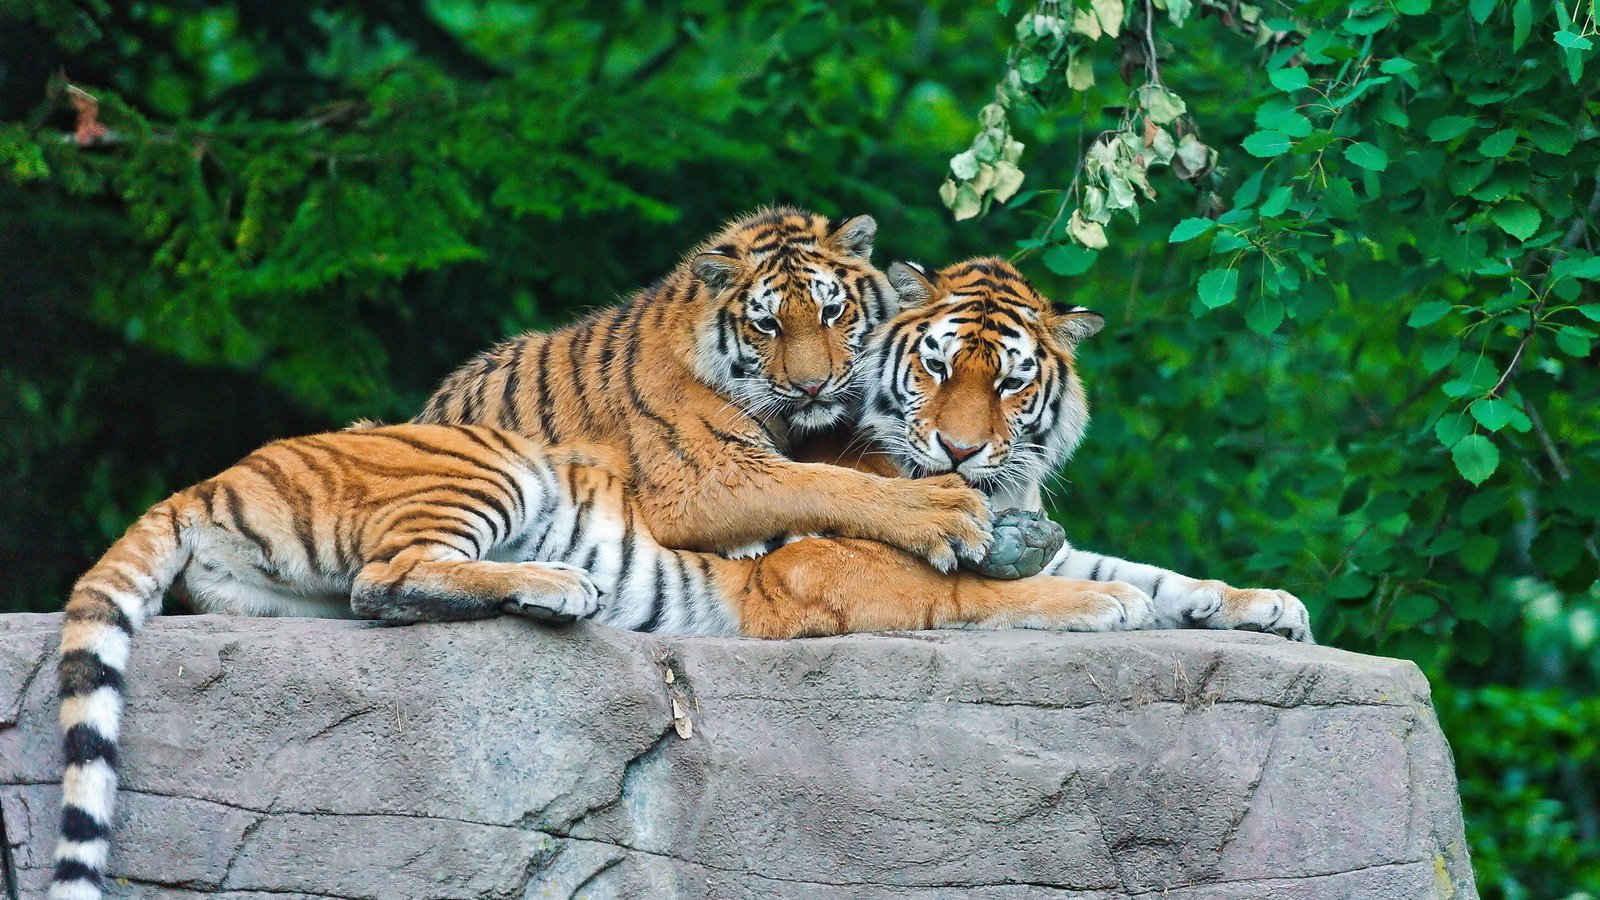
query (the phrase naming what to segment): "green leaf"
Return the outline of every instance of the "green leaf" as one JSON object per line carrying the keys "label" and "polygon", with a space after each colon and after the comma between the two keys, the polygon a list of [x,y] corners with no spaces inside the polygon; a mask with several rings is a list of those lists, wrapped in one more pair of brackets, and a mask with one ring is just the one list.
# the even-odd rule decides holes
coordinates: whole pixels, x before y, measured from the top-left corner
{"label": "green leaf", "polygon": [[1426,135],[1431,141],[1440,142],[1448,141],[1460,136],[1478,125],[1478,119],[1466,116],[1452,115],[1442,117],[1431,122],[1426,130]]}
{"label": "green leaf", "polygon": [[1068,276],[1080,275],[1092,266],[1098,255],[1098,251],[1073,244],[1064,244],[1052,247],[1042,255],[1042,261],[1049,270],[1059,275]]}
{"label": "green leaf", "polygon": [[1492,397],[1478,398],[1470,405],[1469,410],[1473,417],[1485,428],[1491,432],[1498,432],[1511,422],[1514,405],[1504,398]]}
{"label": "green leaf", "polygon": [[1541,222],[1541,215],[1538,209],[1529,203],[1520,200],[1506,202],[1494,207],[1491,213],[1491,218],[1503,230],[1520,241],[1524,241],[1536,232]]}
{"label": "green leaf", "polygon": [[1472,574],[1481,576],[1486,573],[1498,555],[1502,540],[1496,535],[1475,535],[1465,541],[1457,555],[1465,569]]}
{"label": "green leaf", "polygon": [[1569,355],[1580,358],[1587,357],[1592,349],[1592,341],[1595,335],[1586,329],[1566,325],[1557,331],[1555,341],[1558,347]]}
{"label": "green leaf", "polygon": [[1400,596],[1393,603],[1391,610],[1393,616],[1398,622],[1408,625],[1416,625],[1431,619],[1439,610],[1439,603],[1429,595],[1412,593]]}
{"label": "green leaf", "polygon": [[1272,334],[1282,322],[1285,316],[1285,310],[1281,301],[1275,297],[1268,296],[1259,298],[1257,302],[1248,305],[1244,316],[1247,326],[1259,334],[1266,335]]}
{"label": "green leaf", "polygon": [[1494,158],[1501,158],[1507,155],[1515,145],[1517,138],[1517,133],[1515,129],[1503,129],[1485,138],[1478,146],[1478,152],[1485,157]]}
{"label": "green leaf", "polygon": [[1198,282],[1198,298],[1208,308],[1215,309],[1232,302],[1236,298],[1238,283],[1238,272],[1233,269],[1211,269],[1201,275]]}
{"label": "green leaf", "polygon": [[1561,46],[1570,50],[1586,51],[1593,48],[1593,43],[1589,39],[1565,30],[1560,30],[1554,36],[1554,40]]}
{"label": "green leaf", "polygon": [[1349,91],[1332,101],[1330,105],[1336,109],[1343,108],[1356,100],[1368,91],[1392,80],[1389,76],[1380,76],[1361,80],[1354,85]]}
{"label": "green leaf", "polygon": [[1475,485],[1484,483],[1495,471],[1499,463],[1499,450],[1488,437],[1473,433],[1461,439],[1451,450],[1452,458],[1459,473],[1467,480]]}
{"label": "green leaf", "polygon": [[1363,37],[1374,34],[1393,23],[1395,16],[1393,12],[1385,8],[1376,12],[1362,15],[1353,15],[1341,22],[1341,28],[1348,33]]}
{"label": "green leaf", "polygon": [[1208,232],[1215,227],[1215,221],[1208,218],[1188,218],[1182,220],[1173,227],[1168,239],[1169,243],[1181,243]]}
{"label": "green leaf", "polygon": [[1421,303],[1414,307],[1407,321],[1407,325],[1414,328],[1424,327],[1438,321],[1451,311],[1454,305],[1449,302],[1441,300],[1433,300]]}
{"label": "green leaf", "polygon": [[1437,438],[1444,447],[1452,448],[1471,431],[1471,423],[1467,413],[1448,413],[1442,416],[1435,424],[1434,431]]}
{"label": "green leaf", "polygon": [[1563,122],[1541,119],[1528,126],[1528,135],[1533,144],[1541,151],[1564,157],[1576,146],[1577,137],[1571,125]]}
{"label": "green leaf", "polygon": [[1512,10],[1513,32],[1512,51],[1520,50],[1530,33],[1533,16],[1531,0],[1515,0]]}
{"label": "green leaf", "polygon": [[1383,171],[1387,168],[1388,162],[1386,152],[1372,144],[1365,142],[1355,142],[1345,149],[1345,157],[1354,164],[1370,171]]}
{"label": "green leaf", "polygon": [[1323,591],[1327,596],[1337,599],[1348,599],[1363,598],[1369,595],[1375,585],[1370,577],[1358,572],[1348,571],[1329,581],[1324,586]]}
{"label": "green leaf", "polygon": [[1259,127],[1265,130],[1276,131],[1293,138],[1302,138],[1310,134],[1313,129],[1309,118],[1291,107],[1289,108],[1258,115],[1256,120]]}
{"label": "green leaf", "polygon": [[1445,341],[1430,345],[1422,352],[1422,361],[1424,370],[1430,374],[1440,371],[1452,361],[1459,353],[1461,346],[1459,339],[1453,337]]}
{"label": "green leaf", "polygon": [[1277,187],[1260,208],[1261,215],[1265,217],[1277,216],[1286,210],[1293,196],[1293,190],[1289,185]]}
{"label": "green leaf", "polygon": [[1416,64],[1410,61],[1400,57],[1395,57],[1384,61],[1379,67],[1380,71],[1387,74],[1401,74],[1416,69]]}
{"label": "green leaf", "polygon": [[1470,0],[1469,5],[1469,9],[1472,17],[1475,22],[1481,25],[1486,21],[1489,15],[1493,12],[1498,0]]}
{"label": "green leaf", "polygon": [[1295,67],[1286,67],[1275,70],[1269,74],[1269,81],[1280,90],[1290,92],[1306,88],[1310,82],[1309,75],[1303,68]]}
{"label": "green leaf", "polygon": [[1284,134],[1273,131],[1258,131],[1246,137],[1242,143],[1242,147],[1253,156],[1264,158],[1276,157],[1288,151],[1293,145],[1293,141]]}
{"label": "green leaf", "polygon": [[1552,273],[1555,279],[1573,278],[1585,280],[1593,280],[1600,279],[1600,255],[1591,255],[1583,251],[1573,251],[1570,255],[1557,261],[1552,268]]}

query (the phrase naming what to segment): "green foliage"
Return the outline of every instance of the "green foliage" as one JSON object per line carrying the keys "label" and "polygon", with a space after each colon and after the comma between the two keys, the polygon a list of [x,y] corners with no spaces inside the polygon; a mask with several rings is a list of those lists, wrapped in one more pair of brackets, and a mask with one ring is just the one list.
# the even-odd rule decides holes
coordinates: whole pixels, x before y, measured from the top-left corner
{"label": "green foliage", "polygon": [[[1592,352],[1600,316],[1600,136],[1592,4],[1303,1],[1273,6],[1203,0],[1165,17],[1162,4],[1129,2],[1121,15],[1122,41],[1097,41],[1078,26],[1107,6],[1083,0],[1024,9],[1001,88],[1007,134],[1031,149],[1016,161],[1031,189],[1009,205],[1039,223],[1019,249],[1074,280],[1077,302],[1123,304],[1138,333],[1085,348],[1097,392],[1098,428],[1071,470],[1073,508],[1151,512],[1142,520],[1112,512],[1103,533],[1150,546],[1154,556],[1199,569],[1219,544],[1242,563],[1240,576],[1317,597],[1317,633],[1338,645],[1410,657],[1459,687],[1458,702],[1497,718],[1554,701],[1552,694],[1474,684],[1549,682],[1552,648],[1519,642],[1531,626],[1527,596],[1560,595],[1567,621],[1593,621],[1600,507],[1600,378]],[[1468,814],[1489,850],[1478,859],[1489,896],[1558,896],[1600,890],[1594,867],[1574,864],[1596,847],[1595,754],[1578,747],[1559,779],[1554,764],[1513,764],[1521,780],[1510,797],[1468,774]],[[1562,698],[1595,689],[1592,645],[1577,659],[1561,656]],[[1217,160],[1183,171],[1170,145],[1203,133]],[[1463,771],[1485,774],[1509,762],[1507,749],[1475,746],[1464,754]],[[1038,35],[1040,15],[1074,23],[1062,42]],[[1471,743],[1474,726],[1454,717],[1452,737]],[[1535,716],[1518,737],[1539,741]],[[1044,59],[1020,78],[1018,60]],[[1571,718],[1593,727],[1593,709]]]}
{"label": "green foliage", "polygon": [[1592,3],[1297,0],[1260,8],[1233,0],[1061,0],[1034,5],[719,2],[529,5],[471,0],[120,4],[23,0],[0,17],[0,421],[0,465],[13,476],[0,498],[0,585],[8,608],[55,609],[73,578],[140,509],[271,437],[338,425],[354,417],[406,418],[451,367],[507,332],[554,324],[653,279],[721,220],[765,202],[879,217],[881,256],[939,263],[1012,246],[1047,293],[1103,310],[1113,324],[1081,353],[1096,425],[1066,474],[1056,512],[1074,543],[1245,584],[1287,587],[1309,600],[1323,642],[1417,659],[1439,687],[1440,710],[1458,753],[1468,820],[1486,897],[1599,895],[1595,734],[1596,521],[1600,519],[1600,286],[1596,31]]}

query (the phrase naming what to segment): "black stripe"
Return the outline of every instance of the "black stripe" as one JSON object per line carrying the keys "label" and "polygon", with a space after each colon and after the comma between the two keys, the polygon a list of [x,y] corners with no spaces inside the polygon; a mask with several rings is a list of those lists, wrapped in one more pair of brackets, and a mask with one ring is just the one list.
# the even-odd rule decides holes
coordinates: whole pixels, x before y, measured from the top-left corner
{"label": "black stripe", "polygon": [[586,373],[582,362],[586,355],[589,340],[593,332],[594,320],[591,316],[575,326],[567,333],[568,347],[567,353],[570,367],[576,409],[582,412],[588,409]]}
{"label": "black stripe", "polygon": [[224,483],[220,488],[227,510],[232,518],[236,531],[256,546],[269,565],[274,565],[272,549],[266,539],[247,522],[244,515],[243,504],[236,489]]}
{"label": "black stripe", "polygon": [[82,880],[98,887],[102,885],[100,873],[79,861],[70,859],[57,860],[53,881],[60,882]]}
{"label": "black stripe", "polygon": [[625,490],[621,497],[621,513],[624,525],[623,529],[621,555],[615,587],[616,593],[624,596],[636,549],[633,515],[627,494]]}
{"label": "black stripe", "polygon": [[[493,481],[508,494],[514,492],[514,479],[493,464],[464,453],[437,446],[424,441],[388,432],[351,432],[351,436],[378,438],[396,441],[423,452],[456,459],[473,466],[480,474],[440,473],[437,478],[461,478],[477,480]],[[432,474],[419,471],[413,466],[383,467],[359,456],[343,453],[344,457],[354,464],[372,471],[380,471],[401,477],[416,477]]]}
{"label": "black stripe", "polygon": [[[331,574],[323,566],[318,545],[313,530],[313,516],[317,505],[310,493],[297,483],[274,461],[267,457],[257,454],[246,459],[240,464],[256,472],[269,482],[290,505],[291,523],[310,567],[319,575],[328,578]],[[368,432],[352,432],[352,434],[365,434]],[[291,490],[295,497],[290,497]]]}
{"label": "black stripe", "polygon": [[104,761],[109,767],[116,768],[118,757],[118,749],[115,742],[106,738],[87,724],[80,723],[68,729],[63,738],[64,755],[66,765],[84,765],[97,761]]}
{"label": "black stripe", "polygon": [[[511,512],[500,499],[489,493],[475,489],[452,485],[447,485],[435,489],[464,495],[476,501],[478,505],[441,500],[425,501],[438,506],[460,510],[476,517],[486,524],[493,540],[498,541],[511,539],[513,521]],[[499,515],[498,521],[489,514],[491,510]],[[504,538],[500,537],[503,530],[505,533]]]}
{"label": "black stripe", "polygon": [[1101,557],[1095,563],[1089,574],[1088,580],[1093,581],[1099,581],[1098,577],[1101,570],[1101,567],[1105,560],[1105,558]]}
{"label": "black stripe", "polygon": [[650,614],[637,630],[645,632],[652,632],[659,626],[662,612],[662,602],[661,594],[665,579],[665,575],[662,558],[658,557],[655,562],[653,580],[650,595]]}
{"label": "black stripe", "polygon": [[528,339],[524,337],[518,339],[514,342],[508,364],[502,394],[502,403],[498,421],[500,425],[514,431],[521,432],[524,428],[517,391],[521,375],[520,368],[521,361]]}
{"label": "black stripe", "polygon": [[123,685],[122,672],[107,664],[90,650],[76,649],[61,653],[59,664],[59,690],[63,698],[87,695],[100,688],[107,687],[120,691]]}
{"label": "black stripe", "polygon": [[[135,632],[134,626],[118,604],[108,595],[96,587],[80,586],[74,589],[74,595],[84,595],[97,600],[110,610],[111,623],[131,638]],[[81,607],[74,608],[70,604],[65,614],[65,621],[105,622],[105,613],[98,610],[86,610]]]}
{"label": "black stripe", "polygon": [[673,553],[673,562],[677,569],[680,595],[679,602],[692,615],[691,597],[693,596],[689,570],[680,554]]}
{"label": "black stripe", "polygon": [[551,444],[560,443],[560,437],[555,421],[555,407],[548,380],[549,376],[548,368],[551,340],[546,336],[542,341],[536,361],[535,375],[539,409],[540,424],[542,429],[541,436]]}
{"label": "black stripe", "polygon": [[482,559],[483,553],[479,537],[469,529],[445,523],[432,523],[416,529],[412,532],[414,543],[429,542],[443,544],[459,550],[459,548],[447,541],[434,539],[423,535],[446,535],[463,539],[470,542],[472,549],[468,557],[474,560]]}
{"label": "black stripe", "polygon": [[1150,598],[1155,599],[1159,596],[1159,591],[1165,579],[1165,574],[1158,575],[1150,591]]}
{"label": "black stripe", "polygon": [[66,805],[62,808],[60,836],[67,840],[79,842],[87,842],[108,838],[111,827],[100,822],[81,807]]}

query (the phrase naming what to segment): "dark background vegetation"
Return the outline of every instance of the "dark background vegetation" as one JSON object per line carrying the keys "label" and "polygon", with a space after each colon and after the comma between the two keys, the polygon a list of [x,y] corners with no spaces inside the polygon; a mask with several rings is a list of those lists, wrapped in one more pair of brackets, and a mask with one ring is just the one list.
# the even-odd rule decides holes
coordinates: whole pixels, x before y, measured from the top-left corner
{"label": "dark background vegetation", "polygon": [[[837,215],[871,212],[881,224],[880,256],[942,264],[970,254],[1031,250],[1022,265],[1048,293],[1103,310],[1112,323],[1083,353],[1096,425],[1062,481],[1055,510],[1076,543],[1239,583],[1287,587],[1308,600],[1325,643],[1415,659],[1429,675],[1457,757],[1475,863],[1485,897],[1550,898],[1600,895],[1595,517],[1600,508],[1595,319],[1596,76],[1591,5],[1512,2],[1282,3],[1251,15],[1286,16],[1322,50],[1307,57],[1241,33],[1245,5],[1211,0],[1158,38],[1166,77],[1219,157],[1216,172],[1187,182],[1155,174],[1138,224],[1119,214],[1096,260],[1051,221],[1089,140],[1116,124],[1129,97],[1110,38],[1096,45],[1094,89],[1011,106],[1013,136],[1026,143],[1024,193],[980,219],[953,223],[936,192],[1009,64],[1022,4],[795,2],[544,3],[396,0],[320,4],[15,0],[0,8],[0,528],[0,610],[53,610],[73,579],[142,508],[272,438],[340,425],[355,417],[408,418],[443,373],[503,334],[557,324],[651,281],[722,220],[765,203],[792,202]],[[1359,100],[1295,93],[1311,125],[1291,124],[1269,71],[1292,62],[1348,92],[1372,74]],[[1239,269],[1238,301],[1195,292],[1203,271]],[[1177,222],[1221,215],[1202,240],[1167,243]],[[1285,151],[1258,137],[1264,108],[1291,138]],[[1359,138],[1385,155],[1338,155]]]}

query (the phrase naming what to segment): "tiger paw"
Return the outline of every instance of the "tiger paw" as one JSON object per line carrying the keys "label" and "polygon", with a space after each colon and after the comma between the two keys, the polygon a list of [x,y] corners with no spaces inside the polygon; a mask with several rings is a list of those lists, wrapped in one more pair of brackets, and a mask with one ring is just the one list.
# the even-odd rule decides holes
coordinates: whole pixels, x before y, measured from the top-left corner
{"label": "tiger paw", "polygon": [[1201,582],[1189,600],[1193,605],[1182,614],[1189,627],[1245,630],[1276,634],[1294,641],[1315,643],[1309,624],[1309,613],[1303,602],[1287,591],[1270,589],[1237,589],[1217,581]]}
{"label": "tiger paw", "polygon": [[976,560],[963,560],[962,565],[967,570],[986,577],[1010,580],[1028,577],[1040,573],[1066,542],[1064,529],[1041,512],[1016,509],[1008,509],[995,516],[992,525],[992,539],[983,558]]}
{"label": "tiger paw", "polygon": [[527,582],[503,601],[502,610],[507,613],[519,615],[554,624],[563,624],[594,615],[599,610],[599,592],[585,569],[557,562],[526,563]]}

